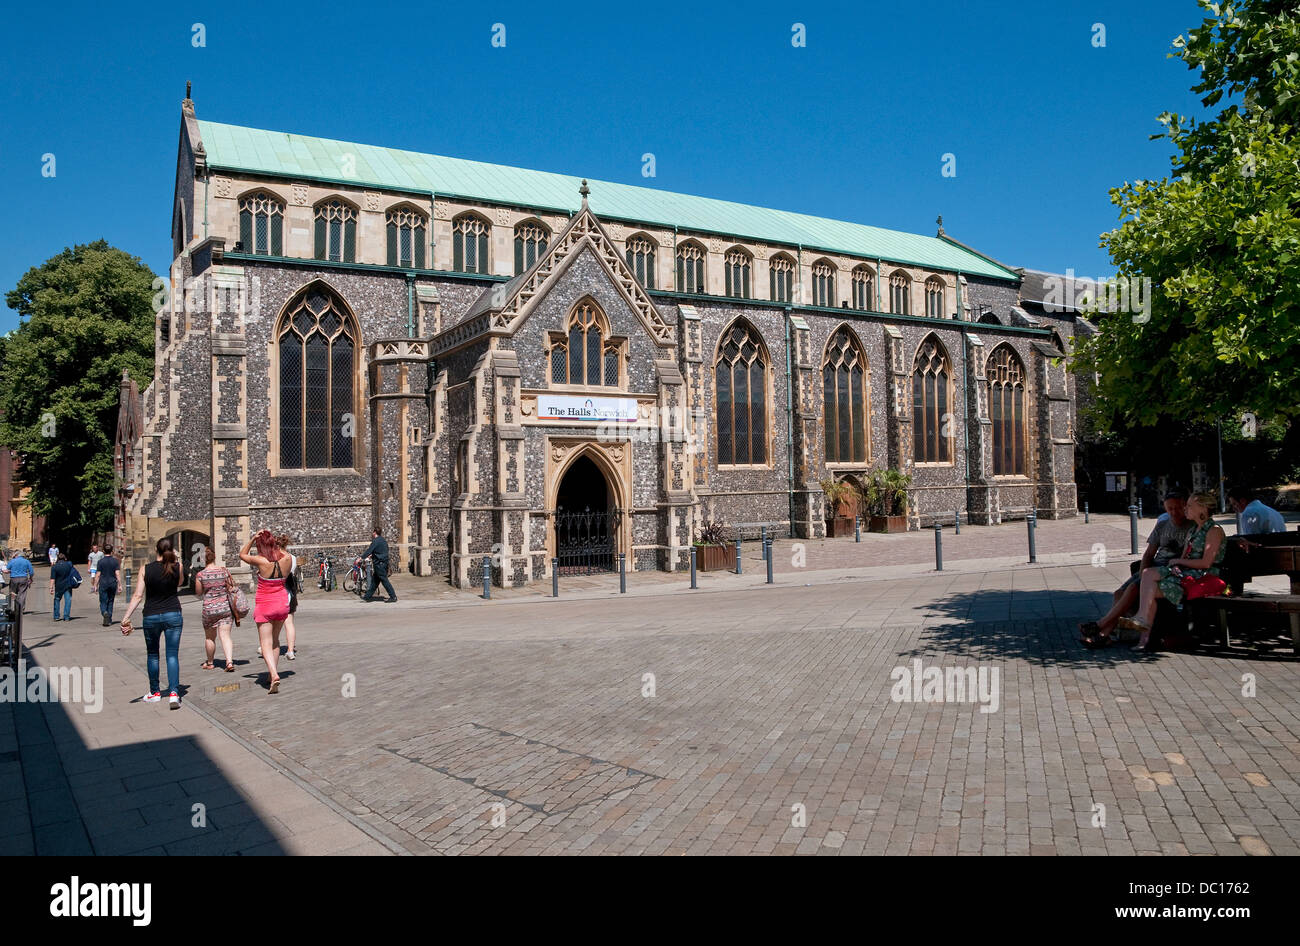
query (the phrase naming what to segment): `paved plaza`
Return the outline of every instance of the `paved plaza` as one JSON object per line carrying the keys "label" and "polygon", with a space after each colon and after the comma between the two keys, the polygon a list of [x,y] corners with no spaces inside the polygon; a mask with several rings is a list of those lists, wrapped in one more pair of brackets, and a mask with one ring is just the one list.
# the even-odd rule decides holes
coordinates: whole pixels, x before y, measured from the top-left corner
{"label": "paved plaza", "polygon": [[[1076,621],[1096,616],[1129,569],[1127,519],[1096,516],[1092,522],[1039,523],[1039,564],[1026,564],[1023,522],[947,533],[944,572],[935,573],[932,533],[808,543],[801,569],[788,539],[774,547],[775,584],[767,586],[756,542],[745,548],[745,574],[708,574],[692,593],[685,575],[635,574],[623,596],[613,575],[567,580],[558,600],[547,586],[495,592],[492,602],[401,576],[398,604],[363,604],[341,592],[307,594],[298,615],[300,660],[283,663],[280,694],[268,695],[250,624],[236,631],[237,673],[204,672],[197,602],[187,603],[181,665],[187,700],[179,713],[137,701],[145,686],[143,641],[100,626],[86,594],[73,605],[81,619],[54,625],[34,593],[26,633],[31,658],[45,666],[103,666],[104,709],[55,704],[0,704],[0,852],[85,853],[1211,854],[1300,854],[1300,667],[1288,650],[1138,654],[1121,647],[1089,652],[1077,643]],[[984,686],[934,692],[900,684],[898,671],[971,669]]]}

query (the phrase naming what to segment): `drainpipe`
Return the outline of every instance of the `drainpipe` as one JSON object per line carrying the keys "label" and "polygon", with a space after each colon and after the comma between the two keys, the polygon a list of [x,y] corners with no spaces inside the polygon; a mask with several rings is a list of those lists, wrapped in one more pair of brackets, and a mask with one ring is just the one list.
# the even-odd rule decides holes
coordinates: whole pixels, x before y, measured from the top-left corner
{"label": "drainpipe", "polygon": [[678,240],[678,226],[674,224],[673,233],[673,242],[671,267],[673,287],[674,291],[681,291],[677,283],[676,270],[677,266],[676,259],[676,252]]}
{"label": "drainpipe", "polygon": [[204,173],[204,210],[203,229],[205,242],[208,237],[208,196],[210,176],[210,169],[205,166]]}
{"label": "drainpipe", "polygon": [[414,300],[415,278],[413,273],[406,273],[407,291],[407,326],[408,338],[415,338],[414,312]]}
{"label": "drainpipe", "polygon": [[[967,334],[967,323],[962,321],[963,398],[963,405],[965,440],[965,486],[969,491],[970,479],[969,379],[968,365],[969,349]],[[959,321],[962,310],[961,289],[961,274],[957,271],[955,281],[956,314]]]}
{"label": "drainpipe", "polygon": [[786,380],[786,402],[787,424],[786,438],[788,469],[788,495],[790,528],[790,538],[794,538],[795,501],[794,496],[793,418],[792,393],[792,354],[790,325],[791,327],[792,307],[786,306],[784,324],[785,332]]}

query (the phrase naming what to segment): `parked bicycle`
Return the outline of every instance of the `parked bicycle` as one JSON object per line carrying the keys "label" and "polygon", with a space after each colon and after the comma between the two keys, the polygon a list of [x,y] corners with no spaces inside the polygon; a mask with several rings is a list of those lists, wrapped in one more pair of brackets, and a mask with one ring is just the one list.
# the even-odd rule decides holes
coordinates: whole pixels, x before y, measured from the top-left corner
{"label": "parked bicycle", "polygon": [[372,565],[369,559],[356,558],[343,582],[343,589],[347,592],[355,593],[359,598],[365,595],[370,583]]}
{"label": "parked bicycle", "polygon": [[326,591],[331,591],[335,589],[336,582],[333,559],[324,553],[318,553],[316,557],[318,562],[318,587]]}

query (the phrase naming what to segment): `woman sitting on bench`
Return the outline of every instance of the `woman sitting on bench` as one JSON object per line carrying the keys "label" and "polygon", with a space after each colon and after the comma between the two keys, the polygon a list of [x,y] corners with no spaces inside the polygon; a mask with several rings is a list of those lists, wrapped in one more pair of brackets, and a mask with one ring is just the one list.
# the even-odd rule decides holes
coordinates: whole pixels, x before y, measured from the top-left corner
{"label": "woman sitting on bench", "polygon": [[1207,493],[1197,493],[1187,502],[1187,515],[1195,523],[1183,557],[1171,560],[1167,565],[1147,568],[1142,573],[1139,608],[1136,617],[1121,617],[1118,622],[1119,626],[1139,631],[1140,638],[1134,650],[1154,650],[1150,645],[1150,636],[1159,598],[1164,598],[1180,608],[1186,596],[1183,579],[1198,579],[1208,575],[1217,576],[1226,550],[1225,533],[1209,516],[1214,497]]}

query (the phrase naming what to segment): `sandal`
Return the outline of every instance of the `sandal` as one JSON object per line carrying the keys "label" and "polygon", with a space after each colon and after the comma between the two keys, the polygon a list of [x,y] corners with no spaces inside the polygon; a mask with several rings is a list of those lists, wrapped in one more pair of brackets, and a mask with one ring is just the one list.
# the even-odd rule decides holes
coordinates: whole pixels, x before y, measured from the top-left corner
{"label": "sandal", "polygon": [[215,669],[214,663],[210,661],[202,663],[200,669],[205,670],[210,670]]}
{"label": "sandal", "polygon": [[1140,632],[1144,638],[1150,634],[1151,627],[1140,619],[1135,617],[1124,616],[1118,619],[1117,625],[1126,629]]}
{"label": "sandal", "polygon": [[1081,643],[1090,648],[1099,646],[1107,639],[1101,636],[1099,625],[1095,622],[1081,622],[1078,626],[1081,635],[1079,639]]}
{"label": "sandal", "polygon": [[233,661],[228,661],[225,668],[225,672],[235,672],[235,665]]}
{"label": "sandal", "polygon": [[278,693],[281,680],[278,676],[271,680],[268,692],[272,694]]}

